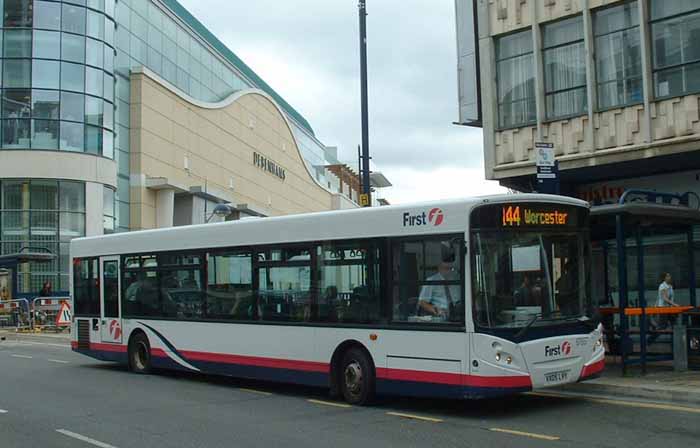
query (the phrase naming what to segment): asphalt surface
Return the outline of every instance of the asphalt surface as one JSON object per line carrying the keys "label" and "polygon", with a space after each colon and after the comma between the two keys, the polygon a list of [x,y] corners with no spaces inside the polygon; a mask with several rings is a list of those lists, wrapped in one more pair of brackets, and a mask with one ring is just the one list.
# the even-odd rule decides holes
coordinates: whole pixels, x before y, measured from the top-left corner
{"label": "asphalt surface", "polygon": [[324,390],[207,376],[167,373],[146,376],[130,374],[125,368],[92,360],[74,353],[59,339],[9,336],[6,341],[0,341],[0,447],[116,447],[334,447],[502,447],[583,446],[628,447],[697,447],[700,440],[700,408],[683,407],[616,400],[527,394],[504,399],[471,402],[463,401],[420,400],[394,397],[381,398],[374,407],[350,407],[340,402],[330,400]]}

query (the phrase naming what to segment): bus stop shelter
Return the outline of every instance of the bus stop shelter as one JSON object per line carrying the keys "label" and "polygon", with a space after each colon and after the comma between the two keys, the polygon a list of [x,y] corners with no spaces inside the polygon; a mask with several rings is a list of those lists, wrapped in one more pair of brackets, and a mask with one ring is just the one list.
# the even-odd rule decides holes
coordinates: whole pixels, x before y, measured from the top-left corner
{"label": "bus stop shelter", "polygon": [[[629,365],[640,364],[644,373],[647,362],[673,360],[672,350],[668,353],[653,353],[648,350],[648,343],[657,339],[661,331],[649,323],[653,319],[660,323],[660,312],[667,316],[662,319],[673,321],[673,317],[697,304],[695,273],[694,226],[700,225],[700,199],[693,192],[680,195],[641,190],[627,190],[616,204],[595,206],[591,210],[591,237],[600,262],[593,266],[603,287],[597,298],[598,310],[603,317],[610,351],[621,356],[623,373]],[[676,299],[689,306],[682,308],[656,308],[657,290],[662,273],[676,270],[680,287],[676,289]],[[639,341],[637,349],[634,338],[638,335]]]}
{"label": "bus stop shelter", "polygon": [[9,273],[10,285],[10,297],[14,298],[18,298],[20,294],[18,289],[19,283],[19,266],[25,263],[32,262],[49,262],[55,259],[56,255],[52,253],[47,249],[43,248],[22,247],[19,252],[11,254],[0,255],[0,269]]}

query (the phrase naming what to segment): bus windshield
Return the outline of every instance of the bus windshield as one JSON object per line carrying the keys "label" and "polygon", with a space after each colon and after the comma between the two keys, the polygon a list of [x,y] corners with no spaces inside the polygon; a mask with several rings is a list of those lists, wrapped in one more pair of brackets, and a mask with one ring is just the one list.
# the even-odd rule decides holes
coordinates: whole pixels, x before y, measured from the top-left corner
{"label": "bus windshield", "polygon": [[[474,302],[474,316],[476,327],[489,328],[522,328],[533,324],[538,326],[555,325],[567,320],[584,319],[590,304],[590,264],[588,231],[578,226],[580,222],[575,215],[587,210],[570,210],[560,213],[577,222],[566,225],[547,227],[543,225],[524,226],[524,212],[535,213],[528,209],[519,207],[521,225],[510,225],[504,218],[500,222],[506,226],[477,229],[472,230],[472,287]],[[548,209],[544,214],[555,213]]]}

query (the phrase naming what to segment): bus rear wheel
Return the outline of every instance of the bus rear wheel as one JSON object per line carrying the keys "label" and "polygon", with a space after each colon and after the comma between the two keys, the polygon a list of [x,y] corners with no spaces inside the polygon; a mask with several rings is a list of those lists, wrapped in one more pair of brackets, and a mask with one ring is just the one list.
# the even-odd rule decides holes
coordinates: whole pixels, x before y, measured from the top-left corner
{"label": "bus rear wheel", "polygon": [[135,373],[143,374],[147,374],[151,372],[151,357],[150,344],[146,335],[142,333],[137,333],[130,341],[128,350],[130,370]]}
{"label": "bus rear wheel", "polygon": [[357,348],[352,348],[345,353],[342,360],[340,374],[341,391],[345,400],[350,404],[359,405],[365,405],[371,403],[374,397],[375,389],[375,375],[373,366],[366,352]]}

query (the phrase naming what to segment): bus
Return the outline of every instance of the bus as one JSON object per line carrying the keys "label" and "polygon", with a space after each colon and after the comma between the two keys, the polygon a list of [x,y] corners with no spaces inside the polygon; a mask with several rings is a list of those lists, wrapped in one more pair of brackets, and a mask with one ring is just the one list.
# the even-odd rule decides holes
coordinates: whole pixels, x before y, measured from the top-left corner
{"label": "bus", "polygon": [[589,208],[587,202],[558,196],[520,194],[273,217],[151,230],[74,239],[71,243],[73,304],[72,350],[102,360],[122,363],[138,374],[165,369],[325,387],[351,404],[368,404],[376,394],[438,397],[481,398],[510,394],[580,381],[599,375],[605,365],[601,325],[591,316],[590,277]]}

